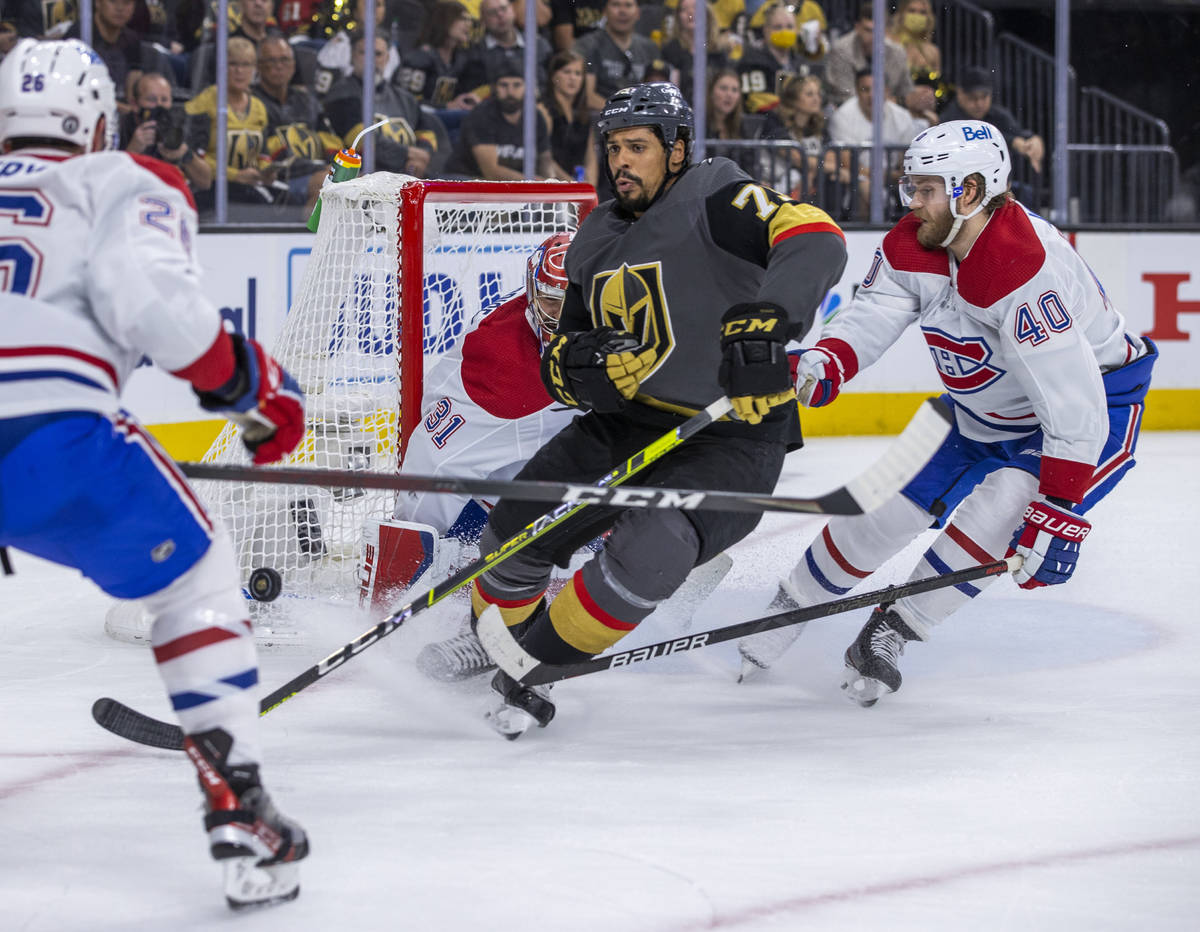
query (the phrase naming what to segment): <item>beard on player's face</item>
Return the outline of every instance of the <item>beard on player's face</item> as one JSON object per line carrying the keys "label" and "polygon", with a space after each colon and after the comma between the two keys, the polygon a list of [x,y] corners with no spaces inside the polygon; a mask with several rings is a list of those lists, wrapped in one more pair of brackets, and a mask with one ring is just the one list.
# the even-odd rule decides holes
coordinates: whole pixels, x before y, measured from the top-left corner
{"label": "beard on player's face", "polygon": [[[643,212],[648,209],[655,192],[650,191],[641,177],[626,169],[621,169],[613,176],[614,190],[615,196],[622,208],[630,212]],[[627,192],[623,192],[615,185],[621,179],[627,179],[635,183],[636,187]]]}
{"label": "beard on player's face", "polygon": [[923,221],[918,228],[916,234],[919,244],[927,248],[935,248],[940,246],[952,228],[954,220],[947,204],[936,211],[930,211],[922,210],[917,217]]}

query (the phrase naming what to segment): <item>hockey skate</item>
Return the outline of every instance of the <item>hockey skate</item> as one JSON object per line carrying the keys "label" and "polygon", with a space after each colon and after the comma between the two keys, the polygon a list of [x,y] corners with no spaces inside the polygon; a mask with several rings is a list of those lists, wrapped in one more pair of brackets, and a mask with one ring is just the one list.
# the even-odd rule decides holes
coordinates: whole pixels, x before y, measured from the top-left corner
{"label": "hockey skate", "polygon": [[545,728],[554,717],[555,707],[548,697],[549,686],[535,687],[522,685],[502,670],[498,670],[492,681],[492,689],[498,694],[499,702],[485,713],[485,719],[491,727],[508,740],[516,740],[534,725]]}
{"label": "hockey skate", "polygon": [[257,765],[225,765],[224,761],[232,745],[232,738],[221,728],[185,737],[185,750],[197,769],[205,801],[204,825],[208,835],[212,857],[223,864],[225,892],[228,905],[235,910],[274,905],[295,899],[299,893],[298,863],[310,850],[306,834],[299,824],[280,814],[260,782]]}
{"label": "hockey skate", "polygon": [[458,635],[443,641],[430,643],[421,649],[416,658],[417,668],[428,678],[445,683],[458,682],[472,678],[495,669],[496,665],[488,655],[476,634],[473,625]]}
{"label": "hockey skate", "polygon": [[[737,682],[744,683],[762,674],[796,641],[808,623],[804,622],[746,636],[737,643],[741,661],[741,667]],[[787,591],[786,582],[781,581],[778,591],[767,610],[770,615],[794,610],[800,607],[795,598]]]}
{"label": "hockey skate", "polygon": [[903,679],[898,668],[898,658],[903,654],[905,641],[920,640],[894,610],[880,606],[875,609],[856,639],[846,651],[842,688],[851,700],[864,707],[873,706],[881,696],[897,691]]}

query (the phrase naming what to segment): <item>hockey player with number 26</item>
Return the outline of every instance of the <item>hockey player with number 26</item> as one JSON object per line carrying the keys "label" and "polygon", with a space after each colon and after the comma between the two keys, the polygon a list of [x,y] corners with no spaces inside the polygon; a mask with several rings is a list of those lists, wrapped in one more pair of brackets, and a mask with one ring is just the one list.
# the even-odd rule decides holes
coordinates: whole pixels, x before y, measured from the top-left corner
{"label": "hockey player with number 26", "polygon": [[5,272],[0,287],[0,544],[79,570],[114,598],[142,599],[155,618],[151,634],[155,660],[186,738],[185,751],[196,769],[205,802],[204,821],[211,853],[224,866],[226,898],[234,909],[290,900],[299,893],[298,862],[309,853],[304,829],[277,811],[260,780],[256,654],[231,545],[164,451],[131,415],[120,409],[120,391],[143,355],[192,385],[203,407],[240,422],[256,463],[275,462],[295,448],[304,434],[303,396],[292,379],[255,341],[226,333],[216,308],[201,293],[194,247],[196,210],[179,169],[112,149],[117,124],[114,88],[102,59],[78,39],[56,42],[27,39],[10,51],[0,66],[0,240]]}
{"label": "hockey player with number 26", "polygon": [[[568,284],[557,332],[542,356],[542,381],[553,399],[584,411],[534,455],[517,478],[595,482],[618,464],[724,395],[732,399],[734,416],[711,425],[638,475],[645,485],[771,492],[776,485],[786,450],[799,444],[799,423],[785,345],[808,331],[820,302],[845,268],[845,237],[827,214],[758,185],[726,158],[691,165],[692,111],[673,84],[645,84],[623,89],[610,98],[597,122],[616,199],[598,206],[582,223],[566,256]],[[478,577],[472,595],[473,615],[496,611],[529,653],[543,662],[562,663],[597,655],[621,639],[677,589],[691,570],[750,533],[760,515],[681,510],[590,508]],[[501,699],[489,720],[509,738],[553,717],[549,697],[498,672],[491,684]],[[490,514],[480,549],[489,552],[545,511],[539,504],[502,499]],[[565,562],[578,546],[611,528],[604,545],[550,602],[544,597],[551,567]]]}
{"label": "hockey player with number 26", "polygon": [[[784,607],[820,602],[845,594],[931,525],[941,529],[912,572],[915,579],[1019,554],[1023,561],[1013,578],[1025,590],[1069,581],[1092,526],[1086,515],[1131,468],[1156,352],[1153,342],[1130,333],[1096,277],[1058,230],[1014,200],[1009,192],[1010,157],[999,130],[982,121],[950,121],[919,133],[905,153],[900,199],[912,211],[885,236],[855,297],[799,359],[796,391],[802,404],[815,407],[835,401],[842,386],[883,354],[911,323],[920,327],[956,415],[948,439],[901,493],[869,515],[832,518],[781,586]],[[935,626],[978,594],[993,578],[917,595],[877,608],[845,655],[844,690],[855,702],[867,707],[902,684],[898,661],[907,642],[928,640]],[[801,631],[793,625],[742,640],[743,677],[772,664]]]}

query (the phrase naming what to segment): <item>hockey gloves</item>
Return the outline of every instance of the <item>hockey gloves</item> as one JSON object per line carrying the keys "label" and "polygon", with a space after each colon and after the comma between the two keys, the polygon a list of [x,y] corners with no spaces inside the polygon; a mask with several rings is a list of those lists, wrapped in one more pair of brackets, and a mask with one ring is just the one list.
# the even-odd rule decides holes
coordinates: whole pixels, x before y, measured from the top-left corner
{"label": "hockey gloves", "polygon": [[542,356],[541,376],[548,393],[555,399],[569,406],[594,410],[599,413],[614,413],[622,409],[625,400],[633,395],[648,363],[643,367],[638,361],[639,341],[632,333],[602,326],[591,330],[554,335]]}
{"label": "hockey gloves", "polygon": [[734,305],[722,318],[721,342],[722,358],[718,374],[719,383],[732,403],[735,416],[750,424],[759,424],[775,407],[795,401],[786,350],[788,321],[782,309],[770,303],[746,303]]}
{"label": "hockey gloves", "polygon": [[830,347],[842,341],[821,342],[815,346],[801,351],[795,375],[796,395],[801,404],[807,407],[820,407],[828,404],[836,398],[848,376],[842,355]]}
{"label": "hockey gloves", "polygon": [[1069,511],[1070,503],[1063,499],[1049,499],[1044,497],[1033,501],[1025,509],[1022,523],[1015,532],[1005,557],[1019,554],[1023,559],[1023,565],[1013,573],[1013,578],[1022,589],[1029,589],[1063,583],[1072,575],[1078,556],[1080,545],[1091,530],[1091,525],[1086,519]]}
{"label": "hockey gloves", "polygon": [[294,450],[304,436],[304,396],[296,382],[256,341],[233,332],[230,336],[234,344],[235,370],[230,380],[216,389],[196,392],[202,408],[224,415],[242,427],[242,441],[252,453],[254,464],[261,465],[276,462]]}

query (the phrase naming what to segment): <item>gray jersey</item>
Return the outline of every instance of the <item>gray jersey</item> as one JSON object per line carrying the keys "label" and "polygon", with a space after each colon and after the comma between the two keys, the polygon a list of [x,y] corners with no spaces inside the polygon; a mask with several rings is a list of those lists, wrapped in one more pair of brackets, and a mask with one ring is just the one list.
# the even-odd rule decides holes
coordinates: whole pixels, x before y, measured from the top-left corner
{"label": "gray jersey", "polygon": [[721,356],[721,317],[732,305],[747,302],[772,302],[787,311],[791,325],[788,338],[799,339],[809,330],[820,302],[841,275],[846,259],[844,236],[830,217],[819,208],[796,202],[757,183],[727,158],[715,158],[691,167],[637,220],[611,201],[600,206],[584,220],[567,254],[566,264],[570,285],[558,331],[567,332],[606,326],[630,331],[657,350],[657,362],[642,383],[636,400],[646,406],[691,414],[724,394],[717,379]]}

